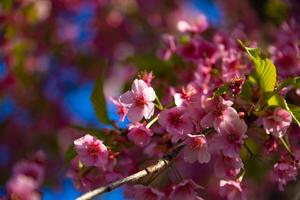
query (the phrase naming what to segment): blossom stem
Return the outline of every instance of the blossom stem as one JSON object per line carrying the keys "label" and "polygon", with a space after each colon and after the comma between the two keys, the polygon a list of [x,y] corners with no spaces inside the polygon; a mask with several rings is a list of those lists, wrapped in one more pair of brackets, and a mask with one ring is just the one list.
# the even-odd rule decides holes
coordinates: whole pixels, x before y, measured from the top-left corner
{"label": "blossom stem", "polygon": [[158,97],[159,96],[156,96],[156,100],[158,104],[158,109],[163,110],[164,109]]}
{"label": "blossom stem", "polygon": [[161,108],[158,104],[154,103],[155,107],[159,109],[159,110],[163,110]]}
{"label": "blossom stem", "polygon": [[151,120],[146,126],[146,128],[150,128],[158,119],[158,116],[157,116]]}
{"label": "blossom stem", "polygon": [[244,176],[246,172],[245,168],[240,176],[239,175],[238,181],[241,182],[242,182]]}
{"label": "blossom stem", "polygon": [[283,145],[288,152],[293,156],[292,152],[291,152],[290,148],[287,143],[284,139],[283,137],[279,137],[280,140]]}

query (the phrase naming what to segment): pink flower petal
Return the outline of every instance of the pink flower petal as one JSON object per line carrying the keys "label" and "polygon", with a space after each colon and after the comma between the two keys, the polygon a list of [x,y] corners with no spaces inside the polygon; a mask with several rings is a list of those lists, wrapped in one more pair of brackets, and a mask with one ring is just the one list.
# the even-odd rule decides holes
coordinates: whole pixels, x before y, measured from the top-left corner
{"label": "pink flower petal", "polygon": [[127,91],[127,92],[120,96],[120,102],[124,104],[133,104],[135,100],[134,98],[134,94],[130,91]]}
{"label": "pink flower petal", "polygon": [[137,106],[129,108],[128,112],[127,116],[128,114],[128,119],[133,123],[139,122],[143,117],[144,112],[143,109],[144,111],[143,107],[140,107]]}
{"label": "pink flower petal", "polygon": [[143,114],[145,118],[146,119],[150,119],[151,117],[154,113],[154,104],[151,102],[147,104],[144,108]]}
{"label": "pink flower petal", "polygon": [[144,89],[148,87],[148,85],[142,80],[135,79],[132,85],[132,92],[137,93],[142,93]]}
{"label": "pink flower petal", "polygon": [[146,101],[154,101],[156,97],[156,95],[154,89],[152,87],[148,87],[144,89],[143,92],[144,97]]}

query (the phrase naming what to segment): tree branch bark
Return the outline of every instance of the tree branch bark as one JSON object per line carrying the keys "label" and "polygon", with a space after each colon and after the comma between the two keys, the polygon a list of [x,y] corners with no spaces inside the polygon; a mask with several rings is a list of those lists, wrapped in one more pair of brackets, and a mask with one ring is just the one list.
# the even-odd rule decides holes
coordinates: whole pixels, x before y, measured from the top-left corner
{"label": "tree branch bark", "polygon": [[77,200],[88,200],[104,193],[109,192],[113,190],[118,187],[122,186],[124,184],[131,183],[135,182],[148,175],[153,174],[158,172],[166,166],[169,165],[170,161],[175,157],[176,157],[182,148],[182,146],[180,146],[171,153],[170,154],[165,156],[161,159],[157,161],[157,163],[150,166],[132,175],[126,177],[122,179],[116,181],[108,185],[101,187],[95,189],[91,191],[84,194],[76,199]]}

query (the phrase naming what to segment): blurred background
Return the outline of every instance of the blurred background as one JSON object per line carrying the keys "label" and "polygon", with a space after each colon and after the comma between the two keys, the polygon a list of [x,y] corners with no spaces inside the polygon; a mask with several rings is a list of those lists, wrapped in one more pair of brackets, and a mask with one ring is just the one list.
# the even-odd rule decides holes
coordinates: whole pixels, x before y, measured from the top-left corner
{"label": "blurred background", "polygon": [[[207,18],[211,29],[235,30],[238,26],[247,33],[247,38],[259,41],[263,38],[269,40],[275,39],[271,32],[281,25],[283,21],[288,19],[299,20],[299,3],[295,0],[183,0],[84,0],[0,0],[0,172],[0,197],[6,194],[6,184],[13,173],[13,166],[25,159],[35,160],[45,166],[45,176],[41,189],[42,199],[73,199],[81,193],[74,185],[67,172],[68,167],[65,162],[65,153],[77,135],[76,130],[71,126],[93,127],[97,128],[104,127],[97,119],[90,101],[90,97],[95,80],[103,71],[103,66],[108,65],[105,83],[105,93],[107,97],[119,95],[123,85],[137,74],[138,70],[159,67],[158,50],[162,45],[162,33],[178,34],[176,27],[178,20],[193,21],[198,14],[203,13]],[[104,196],[100,199],[123,199],[122,189],[118,189]],[[117,120],[113,105],[109,103],[108,107],[110,118]],[[127,125],[125,120],[122,126]],[[271,30],[264,33],[265,29]]]}

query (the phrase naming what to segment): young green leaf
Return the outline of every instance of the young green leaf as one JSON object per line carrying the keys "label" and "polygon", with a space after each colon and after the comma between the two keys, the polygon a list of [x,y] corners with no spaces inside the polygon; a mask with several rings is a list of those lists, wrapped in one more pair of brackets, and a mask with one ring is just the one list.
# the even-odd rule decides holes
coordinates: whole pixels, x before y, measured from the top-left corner
{"label": "young green leaf", "polygon": [[271,60],[261,55],[260,49],[256,48],[251,48],[247,47],[240,41],[239,41],[242,46],[246,51],[247,52],[250,59],[251,59],[255,66],[255,76],[260,85],[261,89],[264,93],[271,92],[274,90],[277,78],[276,68],[275,67]]}
{"label": "young green leaf", "polygon": [[96,81],[95,84],[93,91],[92,90],[91,101],[96,115],[100,121],[106,124],[110,124],[110,121],[108,115],[106,101],[104,93],[103,85],[104,83],[105,71],[104,69],[102,73]]}
{"label": "young green leaf", "polygon": [[241,96],[244,100],[250,100],[251,98],[251,84],[249,80],[246,80],[242,87]]}
{"label": "young green leaf", "polygon": [[267,102],[269,106],[277,106],[275,107],[279,106],[283,108],[285,108],[285,102],[284,104],[285,99],[281,96],[278,94],[277,94],[273,95],[273,96],[269,98]]}
{"label": "young green leaf", "polygon": [[222,95],[223,94],[227,93],[229,89],[229,88],[228,84],[224,84],[224,85],[218,88],[217,89],[213,94],[213,97],[217,97]]}
{"label": "young green leaf", "polygon": [[67,150],[65,154],[64,159],[65,163],[69,163],[77,154],[75,150],[73,143]]}

